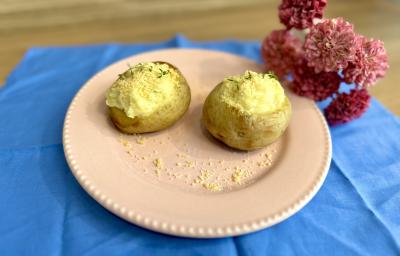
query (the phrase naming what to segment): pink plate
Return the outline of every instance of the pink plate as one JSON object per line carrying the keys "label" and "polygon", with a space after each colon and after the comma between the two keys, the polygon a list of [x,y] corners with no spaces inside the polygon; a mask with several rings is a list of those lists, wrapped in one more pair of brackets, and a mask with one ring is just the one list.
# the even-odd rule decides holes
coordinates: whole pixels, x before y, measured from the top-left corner
{"label": "pink plate", "polygon": [[[260,150],[248,152],[232,150],[212,138],[200,123],[202,104],[213,87],[225,77],[242,73],[246,70],[263,71],[260,65],[248,59],[222,52],[193,49],[170,49],[149,52],[127,58],[111,65],[94,76],[82,87],[73,100],[66,115],[63,133],[63,142],[65,155],[72,172],[83,188],[98,202],[113,213],[130,222],[155,231],[181,236],[202,238],[238,235],[265,228],[284,220],[302,208],[319,190],[327,174],[331,158],[331,144],[329,131],[323,116],[312,101],[297,96],[286,90],[292,104],[293,114],[291,122],[286,132],[276,143]],[[170,128],[159,132],[141,135],[122,135],[109,120],[105,103],[105,92],[121,72],[127,70],[127,64],[133,65],[145,61],[167,61],[178,67],[186,78],[191,88],[192,98],[190,108],[183,118]]]}

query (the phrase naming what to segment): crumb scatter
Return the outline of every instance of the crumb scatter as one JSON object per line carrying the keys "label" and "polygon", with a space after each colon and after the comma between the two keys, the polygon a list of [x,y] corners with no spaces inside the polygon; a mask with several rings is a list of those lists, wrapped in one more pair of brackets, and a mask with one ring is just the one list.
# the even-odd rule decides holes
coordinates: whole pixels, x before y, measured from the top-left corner
{"label": "crumb scatter", "polygon": [[145,138],[141,136],[138,136],[136,139],[136,143],[138,144],[142,144],[142,146],[145,142]]}
{"label": "crumb scatter", "polygon": [[222,191],[222,188],[220,184],[216,183],[203,183],[203,187],[208,190],[210,191],[219,192],[217,191]]}
{"label": "crumb scatter", "polygon": [[159,158],[157,158],[153,160],[153,163],[155,167],[157,167],[158,170],[163,168],[164,166],[163,161]]}
{"label": "crumb scatter", "polygon": [[[154,136],[141,135],[139,134],[129,135],[119,134],[118,141],[122,146],[125,153],[133,160],[132,164],[141,165],[137,169],[141,175],[156,178],[160,181],[164,181],[173,184],[181,184],[178,186],[185,186],[195,190],[205,190],[213,192],[226,191],[230,191],[238,187],[250,184],[263,173],[269,170],[274,160],[277,149],[272,147],[256,152],[245,152],[227,151],[231,156],[225,159],[219,159],[215,156],[209,155],[202,159],[196,157],[196,150],[190,147],[188,143],[183,143],[183,148],[177,152],[168,152],[165,155],[165,150],[163,146],[157,146],[170,143],[172,138],[168,136],[165,141]],[[155,146],[151,151],[144,152],[142,144],[148,147]],[[165,160],[161,159],[161,155]]]}

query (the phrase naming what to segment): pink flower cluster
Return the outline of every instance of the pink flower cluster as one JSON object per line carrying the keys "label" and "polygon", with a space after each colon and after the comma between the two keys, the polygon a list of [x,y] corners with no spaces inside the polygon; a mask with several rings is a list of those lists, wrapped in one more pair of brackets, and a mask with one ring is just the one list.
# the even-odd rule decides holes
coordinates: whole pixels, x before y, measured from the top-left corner
{"label": "pink flower cluster", "polygon": [[317,101],[325,100],[338,90],[341,82],[341,78],[337,72],[322,72],[318,74],[314,72],[313,68],[309,67],[306,60],[302,59],[294,68],[292,73],[293,77],[293,80],[291,84],[291,89],[299,95],[304,96]]}
{"label": "pink flower cluster", "polygon": [[264,60],[268,60],[266,64],[267,69],[274,71],[274,73],[280,77],[287,75],[293,68],[296,61],[299,57],[301,53],[301,43],[300,39],[292,35],[290,31],[286,30],[273,30],[269,36],[265,38],[262,44],[261,51],[262,56]]}
{"label": "pink flower cluster", "polygon": [[309,27],[313,24],[313,19],[318,18],[322,18],[324,9],[327,3],[327,0],[283,0],[279,8],[279,16],[280,20],[287,28],[291,28],[302,29]]}
{"label": "pink flower cluster", "polygon": [[372,85],[376,82],[378,78],[383,78],[389,66],[388,63],[387,54],[382,41],[369,39],[363,36],[358,36],[357,41],[358,48],[356,48],[355,57],[354,61],[350,63],[347,68],[343,70],[345,82],[350,83],[355,83],[365,87]]}
{"label": "pink flower cluster", "polygon": [[[261,52],[267,69],[273,71],[282,79],[289,79],[291,89],[299,95],[318,101],[333,98],[330,104],[324,111],[329,124],[333,125],[345,123],[359,117],[365,112],[369,105],[370,97],[366,89],[384,76],[389,66],[387,55],[383,42],[365,37],[354,32],[353,25],[341,18],[323,20],[317,24],[313,24],[314,18],[322,18],[324,9],[328,0],[283,0],[279,8],[279,18],[286,28],[282,30],[275,30],[262,41]],[[291,28],[300,29],[310,29],[303,42],[291,33]],[[349,94],[339,92],[341,82],[349,84],[356,84]]]}
{"label": "pink flower cluster", "polygon": [[361,116],[365,112],[369,106],[370,102],[370,96],[366,89],[353,89],[349,94],[343,93],[338,95],[324,111],[324,112],[329,124],[333,126],[345,123],[350,121]]}
{"label": "pink flower cluster", "polygon": [[336,72],[347,67],[349,62],[355,60],[356,45],[355,47],[356,40],[356,36],[353,30],[353,26],[341,18],[326,20],[310,28],[310,32],[306,36],[303,48],[304,48],[305,57],[308,61],[308,65],[314,67],[316,73],[323,71],[329,72],[336,71]]}

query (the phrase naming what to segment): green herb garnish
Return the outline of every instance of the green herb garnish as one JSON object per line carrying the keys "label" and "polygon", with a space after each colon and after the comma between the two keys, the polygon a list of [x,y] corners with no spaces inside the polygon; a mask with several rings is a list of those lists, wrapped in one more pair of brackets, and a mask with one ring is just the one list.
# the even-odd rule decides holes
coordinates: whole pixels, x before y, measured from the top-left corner
{"label": "green herb garnish", "polygon": [[158,77],[159,78],[160,78],[164,75],[168,74],[170,72],[167,70],[163,70],[160,68],[159,67],[160,73]]}
{"label": "green herb garnish", "polygon": [[278,77],[272,72],[268,72],[264,74],[263,75],[264,79],[266,74],[269,78],[271,78],[277,80],[278,80]]}
{"label": "green herb garnish", "polygon": [[131,63],[127,63],[128,67],[128,69],[130,72],[133,77],[133,67],[129,64]]}

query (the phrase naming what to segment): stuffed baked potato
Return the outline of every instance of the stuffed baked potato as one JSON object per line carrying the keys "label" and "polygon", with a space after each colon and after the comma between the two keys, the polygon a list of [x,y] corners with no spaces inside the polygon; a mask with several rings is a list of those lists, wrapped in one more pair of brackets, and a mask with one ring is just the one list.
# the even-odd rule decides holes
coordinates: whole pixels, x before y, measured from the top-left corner
{"label": "stuffed baked potato", "polygon": [[183,116],[189,106],[191,98],[190,89],[186,80],[179,70],[171,64],[166,62],[149,62],[147,63],[140,63],[130,68],[122,74],[119,77],[108,90],[106,96],[106,101],[111,119],[115,126],[121,131],[129,134],[151,132],[160,130],[170,126]]}
{"label": "stuffed baked potato", "polygon": [[291,105],[278,80],[272,74],[262,74],[250,71],[246,71],[243,75],[228,77],[216,86],[208,96],[204,104],[202,118],[205,126],[210,133],[217,139],[234,148],[244,150],[250,150],[264,147],[270,144],[279,138],[288,126],[291,115]]}

